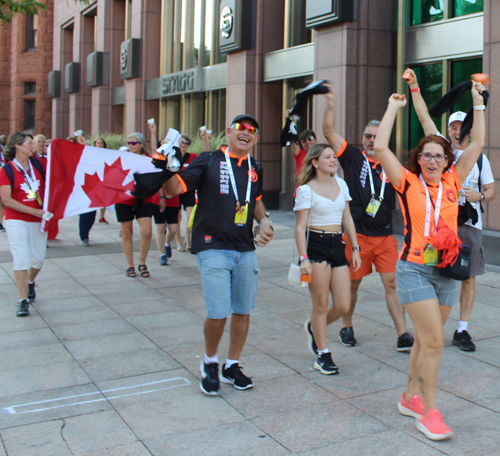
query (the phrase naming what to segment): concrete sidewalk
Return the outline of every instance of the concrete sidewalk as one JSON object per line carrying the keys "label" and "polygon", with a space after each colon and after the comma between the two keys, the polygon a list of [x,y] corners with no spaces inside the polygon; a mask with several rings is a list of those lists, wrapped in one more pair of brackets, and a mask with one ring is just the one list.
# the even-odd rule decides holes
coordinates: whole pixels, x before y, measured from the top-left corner
{"label": "concrete sidewalk", "polygon": [[[199,365],[204,348],[202,333],[205,310],[195,256],[175,251],[168,267],[159,267],[156,247],[152,247],[148,261],[151,278],[127,279],[117,224],[113,214],[107,214],[110,225],[95,225],[90,235],[91,247],[80,247],[77,217],[61,221],[59,240],[49,242],[48,258],[37,282],[37,299],[28,318],[15,317],[17,295],[6,234],[0,232],[0,455],[18,456],[275,455],[444,455],[500,455],[500,273],[490,270],[478,280],[476,302],[470,327],[478,351],[466,354],[450,344],[458,319],[458,306],[454,307],[445,328],[445,346],[439,379],[438,404],[455,436],[448,442],[431,442],[415,429],[414,420],[400,415],[396,406],[407,381],[408,354],[396,352],[396,333],[386,308],[383,287],[377,273],[362,282],[354,322],[358,346],[349,349],[338,342],[339,322],[329,327],[330,347],[341,374],[327,377],[313,369],[314,357],[308,352],[303,324],[312,309],[308,291],[293,289],[285,279],[292,256],[294,216],[290,213],[273,212],[276,238],[269,246],[257,249],[261,272],[257,302],[241,364],[255,382],[255,388],[242,392],[222,383],[220,397],[208,397],[199,390]],[[229,334],[224,335],[219,356],[225,361]]]}

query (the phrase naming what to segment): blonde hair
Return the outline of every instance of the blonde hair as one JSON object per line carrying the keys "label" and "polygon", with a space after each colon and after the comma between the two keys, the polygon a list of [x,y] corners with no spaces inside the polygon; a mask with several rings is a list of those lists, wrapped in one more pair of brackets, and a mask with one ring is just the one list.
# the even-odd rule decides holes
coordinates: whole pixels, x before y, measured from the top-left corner
{"label": "blonde hair", "polygon": [[[318,160],[321,155],[326,148],[333,148],[328,144],[316,144],[309,149],[303,163],[300,173],[298,177],[298,182],[299,186],[307,184],[310,181],[315,178],[316,174],[316,170],[312,163],[312,160]],[[332,173],[332,178],[334,175]]]}
{"label": "blonde hair", "polygon": [[35,136],[33,140],[36,143],[40,140],[46,141],[46,138],[43,134],[39,134]]}

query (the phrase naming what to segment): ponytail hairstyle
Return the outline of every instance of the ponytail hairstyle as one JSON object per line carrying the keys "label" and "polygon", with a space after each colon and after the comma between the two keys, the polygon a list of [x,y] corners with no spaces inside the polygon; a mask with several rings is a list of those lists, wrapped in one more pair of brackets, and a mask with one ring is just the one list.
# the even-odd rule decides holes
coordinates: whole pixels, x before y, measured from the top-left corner
{"label": "ponytail hairstyle", "polygon": [[13,132],[9,137],[3,153],[6,160],[9,161],[14,159],[16,154],[16,145],[20,146],[23,145],[27,138],[31,138],[31,135],[19,132]]}
{"label": "ponytail hairstyle", "polygon": [[312,160],[318,160],[321,155],[326,148],[331,148],[330,144],[316,144],[310,148],[304,160],[300,173],[298,177],[298,182],[299,186],[307,184],[310,181],[315,178],[316,174],[316,168],[312,165]]}

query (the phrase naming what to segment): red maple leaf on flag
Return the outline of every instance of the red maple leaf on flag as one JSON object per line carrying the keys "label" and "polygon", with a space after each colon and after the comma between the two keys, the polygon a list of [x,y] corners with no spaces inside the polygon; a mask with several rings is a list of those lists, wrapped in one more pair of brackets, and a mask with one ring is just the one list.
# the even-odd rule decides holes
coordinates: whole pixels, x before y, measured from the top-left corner
{"label": "red maple leaf on flag", "polygon": [[105,164],[103,180],[101,181],[96,171],[93,175],[85,174],[85,183],[82,188],[91,201],[90,207],[105,207],[124,202],[133,198],[129,193],[126,193],[127,190],[131,192],[135,189],[135,183],[133,180],[124,186],[123,183],[130,170],[124,170],[121,161],[120,157],[111,165]]}

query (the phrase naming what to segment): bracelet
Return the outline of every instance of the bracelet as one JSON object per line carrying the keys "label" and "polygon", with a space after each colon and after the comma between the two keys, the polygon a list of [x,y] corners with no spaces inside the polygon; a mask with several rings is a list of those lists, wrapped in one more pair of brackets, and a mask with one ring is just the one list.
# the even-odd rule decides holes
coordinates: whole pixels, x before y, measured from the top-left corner
{"label": "bracelet", "polygon": [[309,257],[306,255],[302,255],[304,256],[300,256],[300,262],[304,261],[305,260],[309,260]]}
{"label": "bracelet", "polygon": [[165,196],[161,196],[158,198],[162,199],[165,199]]}
{"label": "bracelet", "polygon": [[485,110],[485,105],[474,105],[473,108],[473,110],[479,111],[481,110]]}
{"label": "bracelet", "polygon": [[352,247],[352,250],[353,252],[357,250],[358,251],[360,251],[360,246],[358,245],[359,246]]}
{"label": "bracelet", "polygon": [[413,93],[420,92],[420,88],[418,87],[414,88],[412,88],[409,90]]}

